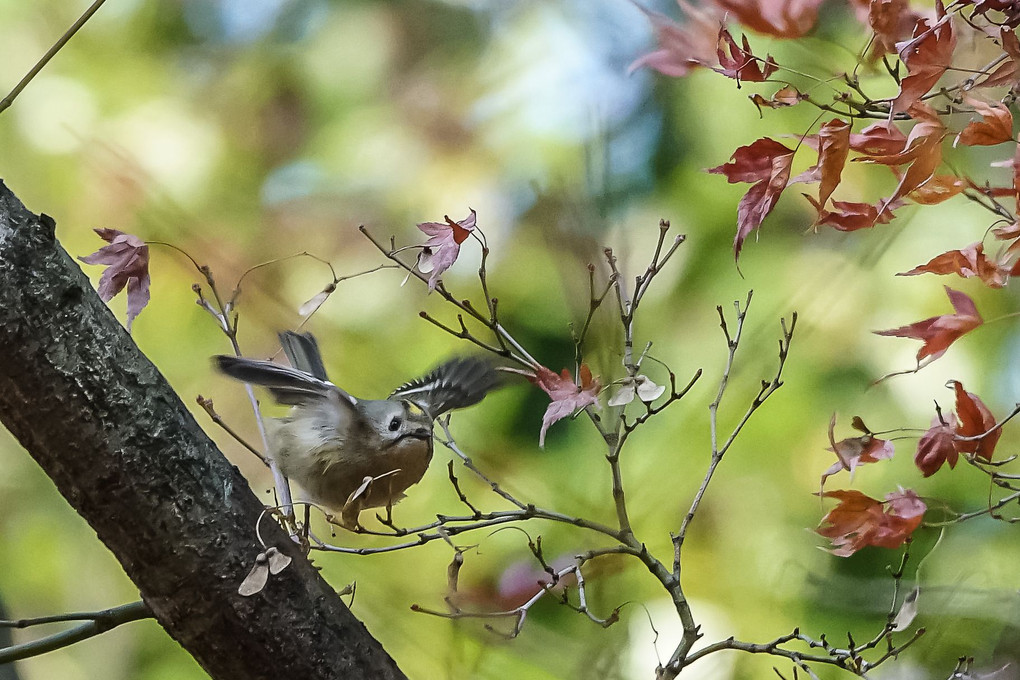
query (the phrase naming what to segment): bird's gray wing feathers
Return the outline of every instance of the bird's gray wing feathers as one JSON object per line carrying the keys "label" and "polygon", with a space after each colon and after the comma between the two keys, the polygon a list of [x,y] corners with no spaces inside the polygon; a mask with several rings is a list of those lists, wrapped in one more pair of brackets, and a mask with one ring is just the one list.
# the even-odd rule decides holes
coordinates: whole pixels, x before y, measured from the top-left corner
{"label": "bird's gray wing feathers", "polygon": [[219,354],[214,360],[219,370],[225,374],[240,381],[267,387],[278,402],[288,405],[297,405],[329,398],[333,395],[339,395],[342,402],[354,405],[356,400],[327,380],[323,380],[305,371],[277,364],[273,362]]}
{"label": "bird's gray wing feathers", "polygon": [[329,381],[317,343],[313,335],[309,333],[300,334],[290,331],[284,331],[279,334],[281,345],[291,365],[298,370],[308,373],[322,381]]}
{"label": "bird's gray wing feathers", "polygon": [[407,399],[425,410],[433,419],[450,410],[466,407],[477,403],[491,390],[499,385],[500,379],[492,364],[483,358],[467,356],[453,359],[444,363],[424,376],[406,383],[398,388],[390,395],[390,399]]}

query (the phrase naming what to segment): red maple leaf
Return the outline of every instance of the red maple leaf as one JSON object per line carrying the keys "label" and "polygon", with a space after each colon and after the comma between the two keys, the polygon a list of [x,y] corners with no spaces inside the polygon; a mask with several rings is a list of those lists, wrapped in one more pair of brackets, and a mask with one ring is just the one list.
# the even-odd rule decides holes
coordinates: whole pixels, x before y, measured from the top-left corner
{"label": "red maple leaf", "polygon": [[[828,433],[831,446],[827,450],[834,452],[838,460],[822,474],[821,481],[822,487],[827,478],[843,470],[848,471],[852,480],[854,472],[859,465],[876,462],[880,460],[892,458],[894,454],[894,444],[890,441],[877,438],[870,432],[866,432],[862,436],[846,438],[837,442],[834,437],[834,430],[836,422],[836,414],[832,415],[829,426]],[[860,421],[856,418],[855,423]]]}
{"label": "red maple leaf", "polygon": [[87,256],[77,258],[88,264],[107,265],[101,276],[97,291],[103,301],[108,302],[123,289],[127,287],[127,328],[130,333],[134,320],[150,300],[149,252],[148,246],[138,237],[113,229],[94,229],[99,236],[110,244]]}
{"label": "red maple leaf", "polygon": [[972,146],[995,145],[1013,140],[1013,117],[1009,109],[999,102],[988,103],[966,96],[965,101],[972,106],[978,114],[982,116],[982,121],[970,121],[958,135],[953,146],[960,144]]}
{"label": "red maple leaf", "polygon": [[[864,3],[866,11],[863,18],[874,33],[875,38],[873,47],[869,54],[871,58],[896,52],[896,44],[907,38],[916,24],[919,16],[910,9],[908,0],[872,0]],[[862,19],[860,11],[857,15]]]}
{"label": "red maple leaf", "polygon": [[802,36],[812,29],[817,20],[818,8],[823,0],[714,0],[718,6],[732,15],[740,24],[757,32],[781,38],[796,38]]}
{"label": "red maple leaf", "polygon": [[829,551],[838,556],[849,556],[867,545],[895,549],[902,545],[920,525],[927,506],[912,490],[901,490],[890,494],[881,502],[855,490],[840,490],[821,493],[821,497],[836,498],[840,502],[822,520],[816,532],[832,541],[833,549]]}
{"label": "red maple leaf", "polygon": [[826,210],[812,197],[805,194],[805,198],[814,206],[817,212],[816,225],[825,225],[830,226],[840,231],[853,231],[872,227],[890,222],[894,216],[892,211],[902,205],[898,201],[888,205],[884,201],[878,205],[859,202],[833,201],[834,212]]}
{"label": "red maple leaf", "polygon": [[850,146],[850,123],[837,119],[833,119],[823,124],[816,135],[810,135],[804,138],[805,143],[817,149],[819,162],[797,177],[806,181],[819,181],[818,201],[811,201],[819,210],[823,208],[841,179],[841,174],[846,162]]}
{"label": "red maple leaf", "polygon": [[419,229],[430,237],[423,246],[417,262],[417,267],[422,273],[429,274],[429,289],[433,291],[440,277],[456,260],[459,254],[461,245],[476,227],[476,212],[471,208],[469,216],[458,222],[453,221],[449,216],[445,216],[445,222],[427,222],[416,225]]}
{"label": "red maple leaf", "polygon": [[946,384],[954,389],[956,396],[956,413],[943,418],[941,412],[937,412],[930,429],[920,438],[915,456],[915,464],[925,477],[931,476],[947,463],[951,469],[956,465],[960,453],[969,453],[990,461],[1001,434],[1001,427],[996,427],[996,419],[978,396],[965,390],[959,381],[950,381]]}
{"label": "red maple leaf", "polygon": [[949,381],[956,393],[956,408],[958,423],[955,433],[958,437],[953,441],[957,451],[961,453],[970,453],[990,461],[996,445],[1001,435],[1001,427],[996,428],[996,419],[978,396],[965,390],[959,381]]}
{"label": "red maple leaf", "polygon": [[956,418],[952,413],[944,420],[939,413],[932,421],[932,427],[920,437],[914,459],[915,464],[925,477],[929,477],[939,470],[945,463],[949,463],[950,468],[954,468],[958,460],[959,453],[955,446],[955,436]]}
{"label": "red maple leaf", "polygon": [[711,65],[716,60],[718,37],[717,31],[723,16],[712,8],[698,9],[683,0],[678,0],[679,7],[686,20],[683,25],[659,13],[638,6],[648,17],[652,24],[658,48],[632,62],[627,71],[632,72],[642,67],[648,67],[670,77],[684,77],[694,68]]}
{"label": "red maple leaf", "polygon": [[769,54],[764,61],[753,55],[746,34],[742,36],[742,47],[738,46],[727,29],[723,27],[719,30],[718,39],[717,57],[721,68],[712,69],[737,81],[738,85],[740,81],[755,82],[763,82],[779,68]]}
{"label": "red maple leaf", "polygon": [[956,196],[969,186],[969,181],[954,175],[935,175],[931,179],[907,194],[907,198],[919,204],[926,205],[935,205]]}
{"label": "red maple leaf", "polygon": [[1020,65],[1020,41],[1013,30],[1005,26],[1000,26],[1000,43],[1004,52],[1008,55],[1009,59],[1000,64],[983,79],[976,83],[974,87],[990,87],[1016,84],[1018,80],[1018,73]]}
{"label": "red maple leaf", "polygon": [[893,167],[909,164],[908,168],[901,176],[896,191],[886,200],[889,204],[911,192],[931,180],[942,161],[942,141],[946,134],[946,129],[935,112],[926,105],[918,103],[910,107],[910,115],[918,121],[907,136],[901,149],[892,153],[870,154],[853,160],[857,162],[884,164]]}
{"label": "red maple leaf", "polygon": [[980,241],[960,250],[952,250],[937,256],[924,265],[920,265],[909,271],[897,274],[901,276],[910,276],[924,273],[945,274],[956,274],[964,278],[978,277],[988,286],[994,288],[1000,288],[1004,286],[1010,273],[1010,269],[993,260],[988,259],[983,250],[983,245]]}
{"label": "red maple leaf", "polygon": [[929,363],[941,357],[952,343],[968,332],[981,325],[983,320],[970,297],[946,286],[945,289],[956,313],[929,318],[909,325],[887,330],[874,332],[879,335],[914,338],[920,340],[924,343],[916,354],[919,369],[923,360],[930,356]]}
{"label": "red maple leaf", "polygon": [[555,422],[571,415],[575,412],[590,405],[598,406],[597,396],[602,386],[597,378],[593,378],[590,370],[586,364],[582,364],[579,371],[580,385],[576,384],[566,368],[559,375],[542,365],[538,368],[534,376],[528,376],[529,380],[538,386],[549,395],[551,401],[544,415],[540,435],[539,447],[544,447],[544,441],[547,430]]}
{"label": "red maple leaf", "polygon": [[764,219],[773,209],[777,200],[789,182],[794,151],[782,144],[766,137],[757,140],[750,145],[740,147],[734,151],[728,163],[709,169],[710,173],[725,175],[730,183],[747,182],[754,183],[738,204],[738,227],[734,242],[734,256],[738,258],[744,241],[749,234],[760,227]]}
{"label": "red maple leaf", "polygon": [[902,150],[906,143],[906,138],[898,128],[887,121],[870,125],[859,133],[850,134],[849,144],[851,149],[857,152],[871,156],[876,156],[894,154]]}
{"label": "red maple leaf", "polygon": [[908,74],[900,83],[900,92],[892,103],[890,115],[906,111],[934,86],[952,63],[952,56],[956,43],[956,38],[950,18],[946,14],[941,0],[936,0],[936,19],[923,18],[917,21],[911,39],[897,44],[897,51],[908,70]]}

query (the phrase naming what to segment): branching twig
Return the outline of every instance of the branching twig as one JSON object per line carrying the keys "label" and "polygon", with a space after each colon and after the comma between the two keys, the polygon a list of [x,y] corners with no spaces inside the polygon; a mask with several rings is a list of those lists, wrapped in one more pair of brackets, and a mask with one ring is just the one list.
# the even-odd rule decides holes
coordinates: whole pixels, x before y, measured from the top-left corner
{"label": "branching twig", "polygon": [[4,664],[54,651],[106,632],[122,624],[154,617],[153,613],[144,602],[138,601],[110,609],[94,612],[72,613],[9,621],[0,621],[0,627],[11,628],[21,628],[58,622],[85,621],[82,625],[37,640],[0,649],[0,664]]}
{"label": "branching twig", "polygon": [[245,440],[223,420],[215,410],[213,401],[198,395],[196,401],[203,409],[215,424],[220,427],[247,450],[254,455],[266,466],[270,466],[270,460],[252,446]]}

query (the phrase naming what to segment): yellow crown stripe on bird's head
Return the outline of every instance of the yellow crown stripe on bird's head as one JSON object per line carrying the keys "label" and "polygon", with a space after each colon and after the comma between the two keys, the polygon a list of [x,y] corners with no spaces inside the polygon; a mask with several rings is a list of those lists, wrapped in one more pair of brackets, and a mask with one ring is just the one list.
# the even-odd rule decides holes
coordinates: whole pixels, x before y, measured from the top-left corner
{"label": "yellow crown stripe on bird's head", "polygon": [[405,400],[409,414],[420,415],[428,415],[426,411],[416,403],[409,400]]}

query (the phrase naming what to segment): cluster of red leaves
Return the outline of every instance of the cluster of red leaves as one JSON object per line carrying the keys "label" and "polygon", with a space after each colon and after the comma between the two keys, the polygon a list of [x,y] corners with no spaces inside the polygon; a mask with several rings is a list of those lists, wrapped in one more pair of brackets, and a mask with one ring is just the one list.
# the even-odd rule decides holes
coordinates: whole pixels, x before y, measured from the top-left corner
{"label": "cluster of red leaves", "polygon": [[110,244],[89,255],[79,258],[82,262],[107,266],[100,278],[97,292],[104,302],[108,302],[121,291],[127,288],[127,328],[129,333],[134,320],[150,300],[149,254],[148,246],[136,236],[113,229],[95,229],[95,233]]}
{"label": "cluster of red leaves", "polygon": [[[837,117],[822,121],[816,133],[802,135],[798,143],[785,144],[766,136],[735,149],[728,162],[707,171],[725,176],[728,182],[751,185],[738,204],[733,256],[738,260],[745,240],[760,228],[787,188],[796,183],[817,183],[817,192],[803,194],[815,210],[814,225],[850,232],[889,223],[905,203],[936,205],[966,191],[972,199],[988,198],[999,215],[1008,213],[996,200],[1011,196],[1020,208],[1020,146],[1009,160],[992,165],[1013,169],[1011,186],[982,186],[969,179],[940,171],[947,139],[955,146],[1017,145],[1008,99],[998,103],[976,93],[983,88],[1010,87],[1010,98],[1020,91],[1020,43],[1014,31],[1020,24],[1020,4],[1003,0],[959,0],[947,11],[943,0],[933,0],[934,12],[916,11],[908,0],[850,0],[859,20],[872,32],[868,57],[902,64],[889,67],[898,87],[894,97],[858,116],[863,120],[888,111],[888,118],[854,131],[852,122]],[[752,51],[752,38],[742,34],[739,44],[725,24],[732,21],[751,31],[782,40],[804,36],[816,23],[820,0],[703,0],[698,9],[680,0],[685,24],[658,17],[659,50],[635,63],[674,76],[685,75],[695,68],[706,67],[740,82],[782,81],[783,64]],[[820,494],[840,501],[826,516],[818,532],[833,540],[833,553],[847,556],[865,546],[899,547],[920,524],[926,507],[913,491],[901,489],[881,501],[847,489]],[[1000,433],[993,416],[981,400],[953,380],[957,411],[943,418],[941,412],[919,442],[914,462],[926,478],[948,463],[952,469],[962,452],[989,461]],[[1020,271],[1020,221],[991,230],[1003,246],[993,254],[980,242],[944,252],[902,274],[908,276],[926,273],[975,278],[992,288],[1001,288]],[[985,323],[971,298],[946,286],[953,312],[877,333],[921,340],[917,366],[936,360],[960,337]],[[854,426],[864,434],[836,441],[832,419],[828,438],[837,459],[821,479],[892,457],[893,444],[872,434],[857,418]],[[970,28],[977,39],[996,42],[1004,56],[938,96],[941,80],[951,69],[958,44],[970,44],[970,37],[957,34]],[[843,200],[838,192],[848,162],[887,167],[895,178],[895,190],[876,201]],[[750,99],[759,110],[792,107],[805,100],[830,111],[786,82],[772,97],[755,94]],[[795,155],[803,146],[815,150],[818,160],[801,174],[793,174]],[[974,114],[960,129],[950,129],[948,113],[961,112],[961,103]],[[844,101],[857,119],[857,85],[850,80]],[[941,102],[941,113],[930,103]]]}
{"label": "cluster of red leaves", "polygon": [[576,383],[566,368],[559,375],[544,366],[537,367],[534,376],[528,376],[529,380],[538,386],[549,395],[551,401],[544,415],[540,435],[539,446],[544,447],[545,436],[548,429],[555,422],[571,415],[577,411],[591,405],[598,407],[598,395],[601,389],[601,382],[593,376],[587,364],[582,364],[579,371],[580,384]]}
{"label": "cluster of red leaves", "polygon": [[912,490],[899,489],[901,491],[888,494],[883,502],[854,490],[840,490],[820,493],[822,497],[839,499],[838,505],[826,514],[816,532],[832,541],[832,553],[838,556],[849,556],[864,547],[873,546],[894,549],[900,547],[920,525],[927,506]]}
{"label": "cluster of red leaves", "polygon": [[1001,433],[1001,427],[996,427],[996,419],[978,396],[965,390],[959,381],[949,381],[956,394],[956,413],[944,418],[938,411],[930,429],[920,438],[915,456],[915,464],[925,477],[931,476],[946,464],[952,469],[956,465],[960,453],[967,453],[990,461]]}
{"label": "cluster of red leaves", "polygon": [[[907,70],[889,107],[889,118],[853,134],[850,122],[836,118],[824,122],[816,134],[805,135],[793,149],[766,136],[733,151],[730,162],[707,170],[725,176],[729,182],[752,184],[738,205],[734,255],[738,259],[745,239],[761,227],[787,187],[798,182],[818,182],[817,196],[804,194],[816,211],[815,226],[828,226],[841,231],[854,231],[888,223],[906,200],[926,205],[943,202],[969,188],[986,192],[964,178],[936,173],[943,160],[943,142],[950,134],[945,124],[925,100],[953,64],[958,38],[953,15],[947,13],[942,0],[935,0],[933,13],[928,15],[911,10],[908,0],[851,0],[858,17],[873,33],[871,57],[894,54]],[[746,33],[738,43],[725,25],[729,20],[757,33],[780,39],[798,38],[814,28],[820,0],[704,0],[698,7],[679,0],[683,23],[652,14],[660,48],[634,62],[632,68],[647,66],[671,76],[682,76],[703,65],[739,82],[767,82],[782,67],[770,56],[755,56]],[[967,5],[987,22],[999,26],[997,37],[989,30],[1008,58],[974,79],[962,100],[979,116],[955,135],[954,145],[983,146],[1014,142],[1011,111],[1002,103],[984,101],[973,94],[977,88],[1019,84],[1020,75],[1020,42],[1013,31],[1014,4],[994,0],[954,2],[954,12]],[[832,199],[849,161],[887,166],[898,178],[894,193],[875,202]],[[1001,286],[1013,272],[1008,252],[970,268],[965,262],[967,251],[949,251],[944,259],[913,271],[976,276],[991,286]],[[757,93],[750,98],[757,107],[780,108],[795,105],[807,97],[788,84],[768,98]],[[817,149],[818,163],[791,179],[795,152],[801,145]],[[1014,182],[1009,192],[1020,197],[1020,151],[1008,164],[1014,168]],[[905,134],[898,119],[907,117],[913,122]],[[1016,238],[1012,247],[1020,249]]]}
{"label": "cluster of red leaves", "polygon": [[820,477],[823,487],[818,496],[839,499],[839,504],[824,517],[816,532],[832,541],[832,553],[839,556],[849,556],[866,546],[898,548],[920,524],[926,507],[913,491],[901,489],[898,493],[889,494],[884,503],[854,490],[823,491],[826,478],[844,470],[848,471],[852,480],[855,469],[860,465],[893,458],[894,450],[892,442],[875,436],[858,416],[853,419],[852,425],[864,435],[835,441],[834,431],[837,417],[834,413],[829,424],[828,435],[831,446],[828,450],[835,453],[838,460]]}
{"label": "cluster of red leaves", "polygon": [[[847,556],[866,546],[898,548],[920,525],[926,507],[914,491],[900,488],[899,492],[888,495],[883,503],[854,490],[820,491],[819,496],[839,499],[839,504],[824,517],[817,532],[833,542],[832,554]],[[950,381],[947,385],[956,392],[956,412],[944,417],[938,408],[931,428],[919,439],[914,461],[924,477],[932,476],[947,463],[950,469],[955,467],[961,453],[990,461],[1002,431],[992,413],[978,396],[965,390],[959,381]],[[893,442],[877,438],[857,416],[853,420],[853,427],[865,434],[836,441],[834,434],[836,419],[834,414],[829,425],[830,451],[835,453],[838,460],[822,474],[821,482],[844,469],[852,474],[859,465],[891,458],[893,454]]]}
{"label": "cluster of red leaves", "polygon": [[684,0],[677,0],[682,21],[678,22],[662,15],[642,8],[652,22],[658,47],[652,52],[639,58],[631,64],[630,71],[647,66],[669,77],[681,77],[698,67],[720,67],[719,72],[739,80],[758,82],[767,78],[768,74],[758,80],[739,68],[735,69],[719,62],[724,59],[734,59],[742,62],[757,61],[770,62],[771,58],[761,60],[753,55],[746,36],[742,38],[743,48],[738,48],[723,24],[731,19],[756,32],[777,38],[789,39],[801,37],[814,27],[822,0],[705,0],[697,7]]}

